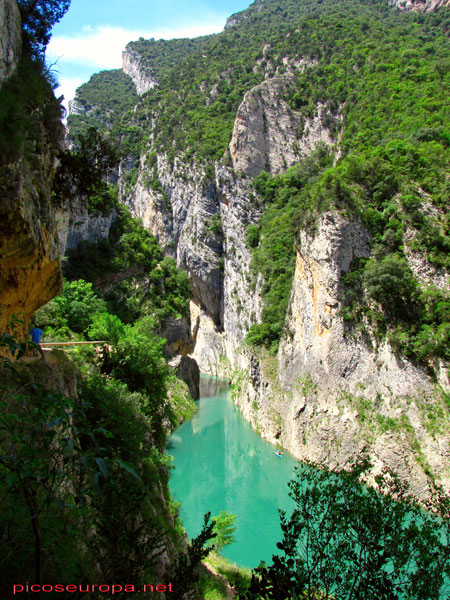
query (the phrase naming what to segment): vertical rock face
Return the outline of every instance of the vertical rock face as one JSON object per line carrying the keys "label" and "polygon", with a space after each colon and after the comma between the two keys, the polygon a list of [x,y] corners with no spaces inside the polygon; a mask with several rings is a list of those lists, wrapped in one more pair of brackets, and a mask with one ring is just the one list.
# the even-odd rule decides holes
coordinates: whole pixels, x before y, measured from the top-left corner
{"label": "vertical rock face", "polygon": [[219,357],[239,361],[239,348],[249,328],[260,317],[261,303],[258,284],[255,291],[249,290],[251,253],[245,244],[246,226],[257,221],[261,210],[255,202],[253,186],[244,176],[258,174],[263,168],[273,174],[282,172],[302,156],[310,153],[319,142],[333,144],[332,136],[321,120],[323,107],[318,106],[314,117],[300,130],[300,114],[290,108],[284,98],[294,82],[294,75],[287,74],[269,78],[246,94],[237,114],[230,147],[233,169],[223,166],[217,166],[214,176],[206,174],[203,167],[195,163],[189,166],[177,158],[172,165],[163,154],[158,156],[156,165],[149,169],[147,157],[142,157],[136,186],[129,195],[122,186],[121,199],[154,235],[165,248],[190,275],[193,299],[191,319],[196,342],[194,355],[202,371],[217,374],[221,372]]}
{"label": "vertical rock face", "polygon": [[280,382],[286,387],[307,374],[328,393],[336,394],[336,390],[343,389],[352,394],[358,393],[364,387],[366,397],[374,397],[378,394],[387,397],[414,395],[429,389],[429,380],[422,371],[396,358],[387,345],[377,349],[373,347],[372,343],[346,329],[343,318],[340,314],[342,275],[349,270],[353,258],[370,256],[369,236],[360,224],[351,222],[337,213],[325,213],[321,218],[314,236],[302,230],[298,242],[296,267],[287,319],[287,334],[280,347]]}
{"label": "vertical rock face", "polygon": [[[7,163],[7,157],[2,157],[0,168],[0,333],[4,332],[14,314],[25,322],[20,331],[15,332],[24,338],[28,338],[28,324],[35,310],[53,298],[60,290],[62,283],[55,218],[55,210],[51,197],[51,187],[56,165],[56,155],[63,143],[63,127],[58,121],[46,125],[52,129],[48,131],[40,119],[37,108],[35,128],[27,140],[27,154],[14,162]],[[21,40],[21,24],[16,1],[6,0],[0,4],[0,81],[12,74],[20,54]],[[49,97],[48,103],[57,101]]]}
{"label": "vertical rock face", "polygon": [[230,148],[233,166],[237,172],[250,176],[256,176],[263,170],[275,174],[283,172],[313,150],[319,142],[332,146],[334,141],[329,131],[323,124],[326,109],[318,104],[314,118],[303,120],[301,114],[293,109],[284,98],[292,96],[296,79],[292,73],[273,77],[256,86],[246,93],[237,113]]}
{"label": "vertical rock face", "polygon": [[450,6],[449,0],[388,0],[389,5],[393,6],[403,11],[426,12],[432,12],[438,9],[446,6]]}
{"label": "vertical rock face", "polygon": [[159,84],[154,77],[148,72],[142,64],[139,54],[129,48],[127,48],[122,54],[122,68],[125,73],[130,76],[135,84],[137,93],[138,95],[142,95],[157,85]]}
{"label": "vertical rock face", "polygon": [[[158,240],[177,260],[178,265],[186,269],[191,277],[193,298],[210,316],[220,330],[223,326],[223,275],[221,262],[222,250],[222,236],[220,232],[220,205],[216,189],[212,181],[207,180],[201,167],[194,165],[190,167],[177,161],[171,166],[165,156],[159,156],[157,167],[158,179],[164,192],[155,191],[148,179],[145,160],[141,162],[140,173],[135,189],[131,195],[123,199],[130,207],[134,215],[141,218],[145,226],[149,228]],[[219,229],[212,231],[214,222]]]}
{"label": "vertical rock face", "polygon": [[118,214],[114,209],[105,213],[97,213],[91,214],[88,210],[87,201],[79,198],[75,198],[70,205],[63,207],[59,207],[55,212],[56,227],[58,236],[59,252],[63,255],[66,250],[76,248],[82,242],[96,243],[108,237],[111,226]]}
{"label": "vertical rock face", "polygon": [[[242,355],[243,363],[241,372],[234,375],[236,400],[247,419],[253,423],[264,437],[285,447],[301,460],[311,460],[332,468],[353,464],[364,451],[369,455],[375,470],[387,466],[409,482],[417,497],[425,497],[427,490],[426,467],[430,468],[447,485],[450,481],[450,472],[448,468],[450,435],[435,436],[429,428],[425,411],[434,394],[427,372],[410,362],[395,355],[387,343],[377,348],[363,335],[348,331],[341,315],[340,291],[342,276],[349,268],[353,258],[369,256],[368,235],[360,223],[351,222],[337,213],[327,213],[322,216],[315,232],[302,232],[297,243],[297,260],[286,324],[287,332],[281,343],[277,358],[263,353],[253,356],[245,350]],[[408,435],[382,426],[386,422],[404,424]]]}
{"label": "vertical rock face", "polygon": [[16,0],[3,0],[0,4],[0,84],[14,72],[21,54],[21,22],[20,15]]}
{"label": "vertical rock face", "polygon": [[4,331],[14,313],[24,319],[23,335],[26,336],[27,326],[35,310],[47,302],[60,292],[62,281],[54,209],[51,202],[51,183],[54,171],[54,154],[48,147],[44,154],[39,153],[33,156],[34,168],[24,161],[1,168],[0,181],[0,192],[1,196],[0,213],[0,331]]}
{"label": "vertical rock face", "polygon": [[165,248],[190,275],[192,292],[191,317],[194,338],[196,342],[192,356],[198,361],[202,372],[220,374],[219,359],[229,355],[237,357],[237,350],[249,328],[260,313],[259,299],[248,291],[249,272],[251,255],[245,244],[246,225],[256,221],[260,211],[251,199],[253,190],[250,182],[236,178],[233,170],[226,167],[218,167],[212,179],[208,179],[200,165],[185,165],[177,160],[171,166],[164,156],[159,156],[156,167],[158,180],[164,192],[156,191],[149,182],[145,158],[141,163],[136,187],[131,195],[122,198],[136,216],[140,217]]}

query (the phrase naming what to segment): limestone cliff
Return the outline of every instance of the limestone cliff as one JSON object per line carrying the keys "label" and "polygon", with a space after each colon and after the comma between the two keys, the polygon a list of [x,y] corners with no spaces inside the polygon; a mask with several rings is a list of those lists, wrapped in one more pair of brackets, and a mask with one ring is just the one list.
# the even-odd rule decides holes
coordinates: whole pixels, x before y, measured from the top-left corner
{"label": "limestone cliff", "polygon": [[[324,108],[318,104],[315,117],[299,132],[300,115],[290,108],[284,98],[293,81],[292,75],[286,74],[269,78],[246,94],[238,110],[229,149],[233,168],[218,164],[214,174],[206,172],[201,164],[188,165],[178,158],[171,165],[165,155],[158,155],[156,161],[152,160],[149,153],[141,158],[136,185],[130,193],[123,182],[123,175],[119,183],[121,199],[154,235],[166,249],[189,274],[191,279],[193,302],[198,308],[193,311],[193,322],[209,322],[222,341],[232,348],[241,342],[250,325],[257,319],[260,310],[258,299],[246,302],[251,254],[244,244],[246,227],[258,218],[261,210],[254,201],[254,191],[251,181],[246,179],[246,175],[255,175],[264,169],[272,173],[278,173],[308,154],[321,142],[331,146],[335,141],[321,118]],[[216,363],[216,357],[207,361],[211,365]]]}
{"label": "limestone cliff", "polygon": [[20,15],[16,0],[4,0],[0,6],[0,84],[14,72],[21,54],[21,48],[22,44],[21,35],[21,22]]}
{"label": "limestone cliff", "polygon": [[296,79],[293,73],[271,77],[246,93],[237,113],[230,149],[234,169],[249,176],[255,176],[263,170],[272,173],[281,173],[311,152],[318,143],[333,145],[334,140],[328,128],[324,126],[327,109],[318,103],[313,118],[304,119],[299,111],[295,111],[286,100],[293,93]]}
{"label": "limestone cliff", "polygon": [[[33,107],[32,128],[27,132],[22,155],[12,158],[3,155],[0,164],[0,332],[5,330],[13,314],[25,320],[20,335],[28,337],[28,325],[35,310],[55,296],[60,291],[62,279],[55,222],[55,209],[51,193],[52,182],[57,162],[57,155],[63,142],[63,128],[58,117],[61,110],[49,87],[43,104]],[[21,37],[20,20],[16,3],[7,1],[1,5],[1,33],[3,57],[1,63],[7,67],[2,76],[12,75],[12,69],[17,60]]]}
{"label": "limestone cliff", "polygon": [[157,85],[159,85],[157,81],[147,68],[144,66],[138,53],[127,47],[125,51],[122,54],[122,68],[125,73],[131,77],[136,87],[137,94],[142,95]]}
{"label": "limestone cliff", "polygon": [[96,243],[108,237],[111,226],[115,219],[117,214],[114,209],[104,212],[100,212],[90,213],[88,209],[88,201],[84,198],[74,197],[71,202],[67,202],[65,206],[58,206],[55,213],[56,227],[58,237],[59,251],[62,256],[68,250],[75,248],[82,242]]}
{"label": "limestone cliff", "polygon": [[[365,451],[376,468],[387,466],[409,482],[418,497],[424,497],[427,489],[427,473],[434,472],[446,485],[450,484],[448,417],[444,402],[438,391],[434,391],[426,370],[395,354],[386,341],[377,347],[371,339],[348,329],[340,312],[342,276],[349,268],[353,257],[368,256],[368,233],[359,223],[350,221],[336,213],[326,213],[321,218],[315,234],[301,233],[297,243],[297,260],[287,320],[287,330],[276,359],[265,353],[244,351],[248,367],[235,373],[235,399],[247,417],[264,437],[287,448],[298,458],[311,460],[332,468],[350,465]],[[438,411],[442,420],[439,431],[433,430],[429,410]]]}
{"label": "limestone cliff", "polygon": [[200,168],[192,169],[178,161],[170,165],[165,156],[159,156],[156,168],[156,176],[163,191],[155,190],[152,182],[155,175],[149,172],[145,158],[141,161],[140,170],[136,186],[130,195],[125,195],[122,187],[122,199],[131,209],[134,214],[142,219],[144,226],[150,230],[170,254],[175,254],[179,266],[184,267],[191,277],[194,301],[200,304],[212,318],[219,329],[223,328],[222,271],[221,259],[222,253],[222,236],[219,231],[213,231],[210,226],[214,219],[220,219],[220,201],[214,183],[205,179],[204,171]]}

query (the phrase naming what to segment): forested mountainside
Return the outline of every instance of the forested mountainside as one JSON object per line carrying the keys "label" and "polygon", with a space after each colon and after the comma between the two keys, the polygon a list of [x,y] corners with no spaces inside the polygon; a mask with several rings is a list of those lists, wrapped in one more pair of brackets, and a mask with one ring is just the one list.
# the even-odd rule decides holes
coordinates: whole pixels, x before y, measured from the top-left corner
{"label": "forested mountainside", "polygon": [[[368,456],[372,466],[369,482],[387,467],[425,504],[433,483],[450,484],[450,386],[448,373],[450,326],[449,262],[449,13],[446,1],[256,0],[248,9],[229,18],[223,33],[190,40],[131,41],[124,53],[123,70],[103,71],[79,88],[68,119],[68,148],[64,147],[60,104],[52,94],[53,80],[43,60],[49,28],[67,11],[69,0],[46,2],[55,12],[34,11],[41,3],[7,0],[1,4],[0,137],[1,234],[0,281],[0,410],[1,576],[8,590],[19,581],[105,583],[172,582],[176,598],[204,596],[195,580],[208,577],[196,568],[213,529],[206,523],[198,538],[187,544],[168,490],[169,459],[163,452],[168,431],[195,410],[189,396],[198,392],[198,370],[231,379],[233,399],[261,435],[303,459],[328,469],[341,470]],[[443,563],[435,557],[446,551],[435,530],[424,527],[420,555],[416,597],[427,598],[427,590],[442,584]],[[50,340],[107,341],[107,348],[46,353],[46,364],[25,341],[33,316]],[[351,489],[357,506],[370,496],[372,517],[381,505],[402,530],[401,551],[409,560],[409,529],[403,529],[405,505],[395,509],[390,499]],[[241,597],[270,597],[284,571],[275,567],[264,574],[276,577],[273,590],[251,589]],[[326,559],[319,590],[326,590],[336,557],[347,564],[339,553]],[[377,578],[375,597],[392,597],[385,582]],[[334,485],[333,493],[355,484],[354,474]],[[333,514],[344,531],[349,507]],[[310,580],[307,597],[317,598],[316,580]],[[403,485],[384,480],[401,497]],[[374,549],[386,529],[374,530]],[[300,579],[297,592],[304,597],[305,581]],[[368,519],[370,526],[392,521]],[[399,540],[394,526],[388,539]],[[364,593],[352,586],[355,599]]]}
{"label": "forested mountainside", "polygon": [[[276,2],[257,0],[246,10],[229,18],[223,33],[190,40],[140,40],[127,44],[123,64],[140,94],[139,101],[125,112],[98,109],[112,94],[113,73],[104,72],[77,90],[76,104],[85,108],[69,116],[69,130],[72,140],[94,123],[119,144],[127,156],[118,164],[118,197],[189,274],[192,294],[191,316],[195,347],[192,355],[204,371],[232,376],[235,400],[262,435],[290,449],[296,456],[332,466],[350,463],[365,449],[377,466],[388,465],[414,484],[417,494],[426,494],[428,475],[448,482],[449,435],[449,232],[449,13],[444,3],[401,3],[316,0]],[[117,86],[116,105],[127,101]]]}

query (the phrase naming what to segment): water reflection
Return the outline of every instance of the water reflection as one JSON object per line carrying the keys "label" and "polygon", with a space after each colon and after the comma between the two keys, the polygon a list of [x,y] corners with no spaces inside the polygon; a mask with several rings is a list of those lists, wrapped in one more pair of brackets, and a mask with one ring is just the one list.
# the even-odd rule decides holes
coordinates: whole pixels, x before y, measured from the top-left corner
{"label": "water reflection", "polygon": [[262,560],[269,560],[276,549],[276,542],[282,538],[279,525],[278,508],[290,510],[293,505],[287,494],[287,483],[292,477],[296,460],[286,453],[282,459],[275,456],[275,448],[260,438],[243,418],[230,400],[227,383],[223,380],[202,377],[199,410],[192,420],[183,424],[171,437],[168,450],[175,458],[175,470],[171,477],[170,485],[173,496],[182,503],[181,516],[189,537],[196,535],[200,530],[204,512],[211,511],[214,516],[224,509],[237,515],[236,543],[223,550],[224,555],[242,565],[254,567]]}

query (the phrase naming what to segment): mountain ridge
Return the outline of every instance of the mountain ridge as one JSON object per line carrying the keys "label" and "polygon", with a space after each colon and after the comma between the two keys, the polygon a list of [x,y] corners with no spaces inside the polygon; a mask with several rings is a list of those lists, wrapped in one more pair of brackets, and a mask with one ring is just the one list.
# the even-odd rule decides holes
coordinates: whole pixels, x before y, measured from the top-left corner
{"label": "mountain ridge", "polygon": [[[193,356],[204,371],[233,378],[235,399],[248,419],[272,442],[281,444],[303,459],[312,457],[327,466],[350,464],[365,446],[376,464],[400,468],[394,458],[398,447],[409,467],[400,469],[404,478],[414,479],[418,495],[426,495],[428,472],[447,480],[448,431],[445,416],[448,391],[447,321],[447,197],[448,133],[445,126],[448,84],[445,65],[448,55],[448,8],[421,4],[425,12],[399,11],[382,2],[286,2],[258,2],[228,20],[223,33],[194,40],[134,42],[128,48],[148,48],[147,69],[159,50],[168,50],[157,58],[159,84],[142,95],[131,118],[124,116],[118,130],[131,123],[141,131],[133,151],[119,169],[119,195],[190,275],[192,288],[191,318],[195,345]],[[341,259],[333,260],[347,231],[354,231],[351,239],[368,239],[368,249],[362,252],[350,244]],[[441,433],[431,424],[420,396],[442,416]],[[328,258],[314,254],[318,238],[330,247]],[[376,442],[392,435],[389,455]],[[338,423],[350,414],[351,436]],[[371,406],[379,418],[368,424],[366,406]],[[434,391],[434,376],[443,390]],[[105,131],[115,136],[115,125]],[[301,441],[313,435],[309,446]],[[421,211],[428,202],[434,209]]]}

